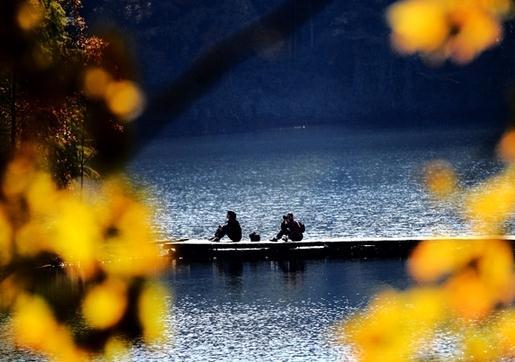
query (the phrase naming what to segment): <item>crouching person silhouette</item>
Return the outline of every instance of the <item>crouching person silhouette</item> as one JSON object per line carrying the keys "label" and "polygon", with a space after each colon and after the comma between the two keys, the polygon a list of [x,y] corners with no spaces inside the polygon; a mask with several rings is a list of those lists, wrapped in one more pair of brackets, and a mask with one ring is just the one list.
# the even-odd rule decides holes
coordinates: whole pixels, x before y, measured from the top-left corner
{"label": "crouching person silhouette", "polygon": [[236,217],[236,212],[229,210],[226,216],[226,222],[224,225],[220,225],[216,231],[214,236],[208,240],[217,242],[225,236],[227,235],[233,242],[239,242],[242,237],[242,232],[241,227]]}
{"label": "crouching person silhouette", "polygon": [[293,214],[291,212],[283,216],[283,220],[281,224],[281,229],[277,235],[270,240],[272,241],[277,241],[282,238],[285,241],[291,240],[292,241],[301,241],[303,238],[303,234],[305,230],[304,224],[299,221],[295,219]]}

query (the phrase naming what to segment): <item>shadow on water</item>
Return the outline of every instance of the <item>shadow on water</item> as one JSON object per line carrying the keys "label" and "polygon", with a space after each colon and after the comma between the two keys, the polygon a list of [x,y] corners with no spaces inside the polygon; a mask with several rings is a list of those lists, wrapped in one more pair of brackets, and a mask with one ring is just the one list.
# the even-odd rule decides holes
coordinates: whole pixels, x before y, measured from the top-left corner
{"label": "shadow on water", "polygon": [[215,261],[215,265],[220,275],[227,276],[227,284],[236,289],[242,287],[242,281],[244,266],[243,262],[240,260],[234,260],[232,261]]}
{"label": "shadow on water", "polygon": [[312,258],[296,258],[258,259],[236,259],[222,258],[205,261],[176,260],[174,265],[164,277],[164,281],[168,284],[180,303],[180,296],[194,296],[220,302],[235,302],[230,300],[231,296],[238,296],[238,301],[244,303],[262,299],[270,301],[286,300],[299,301],[304,299],[325,297],[345,299],[347,303],[358,306],[379,289],[386,287],[403,289],[409,286],[411,282],[405,271],[405,258],[355,259],[330,257]]}
{"label": "shadow on water", "polygon": [[[260,273],[260,262],[258,261],[247,262],[242,259],[226,260],[228,259],[218,259],[213,261],[219,276],[224,277],[229,288],[234,288],[234,289],[243,287],[244,270],[248,268],[248,272],[253,274]],[[268,263],[270,272],[281,271],[285,285],[286,286],[292,287],[301,286],[303,279],[303,275],[306,269],[306,261],[299,259],[279,259]]]}
{"label": "shadow on water", "polygon": [[[335,324],[351,315],[364,306],[379,288],[390,287],[403,289],[410,285],[410,281],[405,272],[405,259],[400,258],[367,260],[330,257],[317,258],[288,258],[249,260],[237,259],[223,259],[200,262],[179,260],[172,261],[171,266],[161,279],[172,293],[169,310],[163,315],[170,337],[164,344],[150,350],[136,344],[131,351],[133,361],[157,360],[156,355],[183,361],[241,360],[249,361],[262,360],[292,360],[296,356],[301,360],[322,360],[327,361],[348,360],[351,356],[348,347],[334,344],[334,335],[331,331]],[[45,292],[59,296],[62,290],[72,286],[63,284],[59,273],[52,273],[46,276],[56,281],[55,286]],[[0,346],[0,352],[4,351],[23,360],[28,355]],[[74,283],[73,288],[80,288],[79,284]]]}
{"label": "shadow on water", "polygon": [[410,281],[405,272],[405,259],[400,258],[384,259],[323,258],[266,258],[250,260],[226,258],[200,262],[196,261],[176,260],[163,279],[173,293],[172,312],[174,342],[162,347],[177,360],[206,361],[219,359],[226,360],[290,360],[296,356],[304,360],[323,360],[327,361],[346,360],[350,358],[348,347],[333,344],[334,336],[331,331],[335,324],[351,315],[364,306],[380,288],[392,288],[403,289],[409,286]]}
{"label": "shadow on water", "polygon": [[306,269],[306,264],[303,260],[295,259],[289,260],[280,260],[276,263],[283,274],[283,279],[287,287],[294,287],[301,286],[303,282],[304,277],[304,273]]}

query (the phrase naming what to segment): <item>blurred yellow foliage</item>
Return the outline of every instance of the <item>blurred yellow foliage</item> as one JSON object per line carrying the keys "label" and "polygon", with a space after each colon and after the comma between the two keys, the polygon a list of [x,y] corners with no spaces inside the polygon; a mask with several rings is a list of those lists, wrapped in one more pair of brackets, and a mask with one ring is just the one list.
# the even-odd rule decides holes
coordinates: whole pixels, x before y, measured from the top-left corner
{"label": "blurred yellow foliage", "polygon": [[[78,269],[81,276],[83,295],[79,311],[87,325],[94,331],[112,329],[114,334],[117,325],[127,313],[132,313],[142,328],[142,337],[148,341],[159,341],[164,331],[162,319],[166,311],[166,293],[158,284],[150,283],[137,287],[148,278],[157,274],[164,266],[165,261],[160,255],[153,230],[150,210],[138,200],[128,183],[116,178],[97,184],[95,193],[86,199],[79,192],[68,189],[58,189],[37,156],[36,148],[26,146],[6,170],[2,187],[6,199],[0,202],[0,265],[6,266],[10,263],[29,258],[51,262],[45,255],[54,255],[63,261],[70,280],[75,280]],[[13,325],[17,345],[39,351],[55,359],[72,361],[90,359],[74,345],[73,328],[57,321],[45,299],[35,294],[27,276],[14,274],[0,279],[0,308],[14,309]],[[104,349],[111,354],[119,350],[120,343],[113,339]]]}
{"label": "blurred yellow foliage", "polygon": [[3,210],[0,207],[0,266],[6,265],[10,262],[13,250],[12,249],[12,233],[11,226]]}
{"label": "blurred yellow foliage", "polygon": [[148,283],[144,288],[142,293],[138,302],[138,311],[139,317],[142,322],[143,330],[143,338],[148,343],[162,342],[164,336],[163,331],[165,328],[163,316],[166,314],[167,306],[166,302],[168,295],[167,291],[160,285],[156,283]]}
{"label": "blurred yellow foliage", "polygon": [[342,326],[342,341],[350,341],[357,349],[356,351],[360,361],[402,361],[409,360],[420,347],[422,342],[430,338],[434,332],[433,325],[443,319],[445,314],[443,293],[437,289],[427,288],[420,288],[404,293],[389,291],[383,292],[376,297],[369,306],[367,312],[348,321]]}
{"label": "blurred yellow foliage", "polygon": [[102,68],[98,67],[88,68],[85,72],[83,89],[86,95],[93,98],[103,98],[112,79],[110,74]]}
{"label": "blurred yellow foliage", "polygon": [[2,185],[4,195],[8,198],[13,198],[21,196],[25,192],[32,181],[34,174],[36,171],[36,164],[32,161],[34,153],[38,152],[31,147],[24,149],[20,152],[20,156],[14,160],[7,166]]}
{"label": "blurred yellow foliage", "polygon": [[102,260],[110,260],[104,266],[110,273],[121,276],[140,276],[153,274],[164,267],[164,260],[157,256],[157,247],[154,243],[156,238],[151,225],[151,214],[147,207],[141,203],[134,200],[127,192],[127,186],[121,179],[112,179],[104,183],[101,189],[103,197],[101,201],[96,204],[95,215],[98,216],[101,227],[104,231],[104,236],[108,242],[100,248]]}
{"label": "blurred yellow foliage", "polygon": [[[485,323],[490,315],[500,306],[508,306],[513,302],[515,294],[515,280],[513,270],[513,256],[511,246],[502,240],[425,240],[415,250],[408,262],[408,270],[416,280],[426,284],[403,292],[389,291],[381,294],[373,301],[365,312],[352,318],[342,328],[343,340],[355,346],[361,361],[374,360],[383,353],[389,355],[394,353],[398,360],[406,360],[413,357],[421,346],[428,346],[435,333],[444,329],[468,331],[478,323]],[[496,343],[503,346],[493,349],[497,356],[505,356],[512,352],[514,345],[515,330],[507,324],[508,318],[514,314],[507,308],[506,313],[496,322],[495,327],[481,331],[489,338],[496,338]],[[484,339],[478,339],[477,334],[473,334],[463,340],[463,348],[482,361],[492,360],[490,354],[479,355],[477,350]]]}
{"label": "blurred yellow foliage", "polygon": [[65,326],[59,324],[55,319],[52,312],[43,299],[39,297],[22,294],[18,298],[15,307],[15,311],[12,322],[16,342],[20,347],[28,348],[45,353],[55,360],[64,361],[79,361],[85,359],[85,354],[75,347],[71,333]]}
{"label": "blurred yellow foliage", "polygon": [[479,331],[475,329],[472,329],[465,334],[464,339],[464,356],[467,361],[482,362],[495,361],[498,355],[493,349],[493,342],[491,334],[484,331]]}
{"label": "blurred yellow foliage", "polygon": [[496,316],[496,319],[493,324],[492,333],[498,340],[496,344],[500,355],[513,358],[515,357],[515,329],[514,325],[515,317],[515,310],[511,309],[506,311],[501,312],[500,315]]}
{"label": "blurred yellow foliage", "polygon": [[508,304],[514,300],[515,286],[515,276],[513,273],[513,254],[510,245],[504,241],[492,240],[484,244],[484,247],[477,257],[477,266],[478,274],[484,284],[489,290],[489,294],[494,297],[497,303],[501,303]]}
{"label": "blurred yellow foliage", "polygon": [[459,316],[466,319],[480,319],[486,317],[492,309],[496,301],[486,284],[479,277],[475,271],[471,269],[467,269],[459,274],[450,278],[446,284],[445,289],[448,295],[447,298],[449,307]]}
{"label": "blurred yellow foliage", "polygon": [[55,207],[57,200],[57,190],[55,185],[49,174],[44,172],[39,172],[32,175],[31,174],[32,180],[29,178],[27,179],[32,181],[28,186],[26,190],[26,199],[31,212],[35,217],[49,214]]}
{"label": "blurred yellow foliage", "polygon": [[135,82],[125,80],[127,81],[110,82],[106,92],[106,102],[112,113],[125,120],[132,120],[138,117],[143,111],[145,100],[142,92]]}
{"label": "blurred yellow foliage", "polygon": [[472,225],[474,231],[481,234],[495,234],[502,233],[504,227],[504,223],[515,210],[515,168],[510,167],[502,173],[502,174],[487,181],[469,193],[466,200],[465,209],[465,213]]}
{"label": "blurred yellow foliage", "polygon": [[464,263],[463,255],[460,251],[459,245],[457,245],[455,240],[439,240],[437,241],[424,241],[416,248],[409,260],[408,265],[410,274],[419,282],[433,282],[446,275],[454,271],[456,268]]}
{"label": "blurred yellow foliage", "polygon": [[[438,198],[455,195],[455,201],[463,200],[464,215],[470,223],[472,231],[490,237],[461,239],[441,239],[423,241],[414,250],[407,263],[409,273],[419,285],[402,292],[389,291],[381,294],[372,301],[366,311],[354,316],[344,323],[341,329],[342,341],[355,347],[359,361],[409,360],[433,357],[419,354],[431,344],[437,334],[444,331],[457,337],[457,349],[466,361],[492,361],[515,357],[515,310],[511,307],[515,298],[515,280],[512,244],[503,239],[504,224],[515,212],[515,167],[510,163],[504,171],[470,190],[460,190],[456,187],[458,180],[452,168],[446,162],[434,161],[425,168],[424,179],[428,191]],[[513,136],[509,131],[500,142],[498,149],[501,156],[508,161],[512,159]]]}
{"label": "blurred yellow foliage", "polygon": [[502,32],[501,21],[511,13],[511,2],[507,0],[402,0],[391,5],[387,13],[387,20],[392,30],[391,38],[393,47],[402,53],[411,54],[419,52],[433,60],[439,60],[449,58],[459,63],[466,63],[471,61],[483,51],[497,44],[502,39]]}
{"label": "blurred yellow foliage", "polygon": [[100,67],[87,68],[84,73],[83,80],[83,88],[85,95],[93,99],[97,99],[105,101],[107,108],[117,117],[122,120],[130,121],[140,116],[143,111],[145,104],[145,98],[144,94],[140,88],[135,82],[128,80],[115,80],[109,72]]}
{"label": "blurred yellow foliage", "polygon": [[497,16],[505,16],[510,13],[513,9],[513,5],[511,0],[478,0],[478,4],[479,6]]}
{"label": "blurred yellow foliage", "polygon": [[[5,89],[10,92],[3,115],[12,132],[6,136],[0,174],[0,312],[10,314],[13,318],[4,318],[0,323],[10,321],[17,346],[37,352],[52,360],[76,361],[100,359],[102,351],[113,358],[124,348],[123,338],[133,341],[138,338],[147,338],[146,328],[156,340],[164,331],[151,312],[139,313],[139,301],[148,299],[149,292],[142,287],[165,265],[153,233],[152,213],[128,182],[121,182],[117,179],[86,182],[88,189],[82,190],[86,175],[100,176],[90,167],[93,157],[99,168],[110,169],[124,160],[129,146],[128,125],[121,122],[132,120],[142,112],[145,99],[140,86],[133,81],[133,68],[125,46],[117,35],[102,38],[88,34],[86,22],[80,14],[82,0],[2,0],[0,31],[2,37],[0,60]],[[156,292],[152,299],[157,307],[155,311],[164,312],[160,299],[166,297]],[[74,177],[80,177],[81,188],[72,189]],[[114,136],[122,141],[113,146]]]}
{"label": "blurred yellow foliage", "polygon": [[447,22],[445,18],[445,8],[437,1],[415,0],[398,2],[389,9],[387,16],[389,24],[393,27],[392,41],[396,49],[404,53],[413,53],[419,51],[427,53],[435,52],[439,48],[440,48],[448,36],[449,30]]}
{"label": "blurred yellow foliage", "polygon": [[409,355],[410,347],[406,341],[413,341],[411,337],[406,340],[397,337],[398,332],[402,332],[404,338],[407,331],[406,326],[403,320],[399,318],[402,313],[402,307],[394,292],[384,292],[378,295],[369,308],[369,313],[348,322],[343,327],[347,335],[358,349],[357,351],[361,361],[393,361],[406,360]]}
{"label": "blurred yellow foliage", "polygon": [[21,5],[18,11],[17,18],[17,22],[21,29],[26,31],[31,30],[41,24],[44,18],[44,9],[41,3],[37,0],[27,0]]}
{"label": "blurred yellow foliage", "polygon": [[424,170],[424,177],[426,186],[432,195],[438,198],[444,198],[453,194],[457,189],[457,177],[454,170],[451,165],[443,161],[433,161],[426,166]]}
{"label": "blurred yellow foliage", "polygon": [[121,280],[111,279],[91,289],[87,294],[82,306],[82,312],[87,323],[94,328],[104,329],[110,327],[119,322],[124,313],[127,306],[127,302],[126,287]]}
{"label": "blurred yellow foliage", "polygon": [[[68,263],[78,263],[84,268],[93,272],[99,261],[110,261],[103,266],[109,271],[124,276],[140,276],[152,274],[163,266],[163,260],[159,256],[159,250],[154,243],[155,237],[152,226],[150,210],[131,195],[128,184],[116,179],[109,180],[100,186],[97,197],[86,201],[77,193],[67,190],[58,190],[53,183],[49,174],[36,170],[34,165],[22,157],[16,160],[8,167],[5,177],[4,192],[14,204],[18,204],[18,198],[26,199],[30,216],[16,231],[15,239],[17,248],[22,254],[33,255],[41,251],[55,252]],[[3,229],[6,241],[0,241],[8,247],[9,227]],[[132,262],[137,259],[137,263]]]}
{"label": "blurred yellow foliage", "polygon": [[15,237],[15,245],[20,256],[27,257],[32,257],[43,251],[48,251],[52,250],[51,242],[45,226],[37,222],[29,222],[18,228]]}
{"label": "blurred yellow foliage", "polygon": [[63,258],[67,263],[77,263],[87,270],[93,272],[95,267],[96,257],[95,253],[100,248],[101,232],[91,206],[83,202],[78,198],[64,193],[55,207],[55,212],[50,215],[48,228],[51,233],[52,246],[53,250]]}
{"label": "blurred yellow foliage", "polygon": [[119,358],[125,359],[124,357],[127,352],[127,347],[125,342],[121,338],[117,337],[113,337],[108,340],[104,349],[104,355],[107,361],[116,361],[121,359]]}
{"label": "blurred yellow foliage", "polygon": [[449,38],[446,44],[447,48],[444,52],[445,56],[449,56],[455,61],[459,63],[468,63],[484,50],[496,44],[501,40],[502,34],[502,28],[499,19],[489,12],[480,6],[465,3],[451,9],[449,13],[450,19],[450,26],[459,29],[457,33]]}
{"label": "blurred yellow foliage", "polygon": [[515,162],[515,130],[510,130],[503,135],[497,149],[500,158],[507,162]]}

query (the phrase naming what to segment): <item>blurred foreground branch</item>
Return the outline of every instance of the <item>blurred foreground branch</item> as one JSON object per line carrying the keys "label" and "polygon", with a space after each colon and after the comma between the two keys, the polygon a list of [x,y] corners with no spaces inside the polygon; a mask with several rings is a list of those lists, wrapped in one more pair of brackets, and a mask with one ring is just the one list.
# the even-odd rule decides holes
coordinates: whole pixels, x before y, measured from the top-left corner
{"label": "blurred foreground branch", "polygon": [[[442,338],[451,338],[454,346],[453,354],[458,360],[475,361],[495,361],[515,358],[515,311],[512,306],[515,296],[515,280],[512,244],[504,238],[506,222],[515,215],[515,133],[509,129],[499,142],[497,151],[506,166],[504,171],[470,190],[462,189],[457,176],[449,162],[437,161],[428,164],[424,171],[424,179],[428,192],[437,200],[453,200],[471,227],[471,231],[480,237],[474,240],[460,240],[454,239],[422,242],[414,251],[408,262],[408,270],[417,285],[405,291],[388,290],[374,297],[366,310],[343,322],[340,331],[341,342],[352,344],[359,359],[363,361],[392,361],[437,359],[431,349]],[[392,30],[392,44],[397,51],[406,54],[419,53],[428,60],[439,63],[449,58],[458,63],[468,63],[499,42],[502,36],[502,21],[512,14],[513,4],[507,0],[475,0],[459,1],[437,0],[402,0],[393,4],[387,11],[387,18]]]}
{"label": "blurred foreground branch", "polygon": [[[151,279],[163,268],[163,261],[156,246],[150,211],[130,185],[120,177],[100,180],[98,171],[113,173],[124,164],[131,142],[131,123],[144,109],[144,96],[134,79],[134,66],[121,38],[113,34],[102,37],[87,35],[84,19],[80,16],[81,0],[7,0],[0,3],[0,92],[6,96],[0,98],[0,123],[4,133],[2,158],[0,167],[0,310],[11,315],[7,321],[16,346],[45,354],[50,359],[75,361],[93,359],[97,353],[112,357],[137,338],[151,343],[160,340],[164,332],[162,317],[166,311],[166,291]],[[87,189],[81,190],[86,175],[95,179]]]}
{"label": "blurred foreground branch", "polygon": [[[334,0],[289,0],[284,2],[269,14],[257,20],[241,30],[221,41],[199,57],[181,76],[170,84],[164,91],[151,101],[144,119],[144,125],[139,126],[140,136],[140,147],[157,135],[167,124],[171,122],[187,109],[195,101],[202,96],[231,69],[253,56],[261,54],[283,42],[286,38],[329,5]],[[288,21],[292,8],[296,8],[295,21]]]}

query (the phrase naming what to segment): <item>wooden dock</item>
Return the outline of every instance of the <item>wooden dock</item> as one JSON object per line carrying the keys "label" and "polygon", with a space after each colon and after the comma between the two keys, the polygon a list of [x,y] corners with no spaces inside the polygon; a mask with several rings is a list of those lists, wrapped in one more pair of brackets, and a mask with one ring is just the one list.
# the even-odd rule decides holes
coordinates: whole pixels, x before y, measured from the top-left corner
{"label": "wooden dock", "polygon": [[[407,257],[417,244],[424,240],[440,240],[449,238],[421,237],[417,238],[369,238],[365,239],[351,238],[325,239],[309,239],[297,242],[289,241],[280,241],[276,242],[266,241],[253,242],[247,241],[233,242],[229,240],[223,240],[219,242],[213,242],[206,240],[191,239],[180,241],[166,241],[161,243],[164,251],[171,256],[181,259],[239,258],[267,258],[312,257],[367,258],[389,258],[396,257],[403,258]],[[465,240],[484,239],[486,237],[465,237],[461,238],[453,238],[458,243]],[[513,246],[514,237],[504,237],[502,238],[511,241]],[[495,237],[488,237],[489,240]]]}

